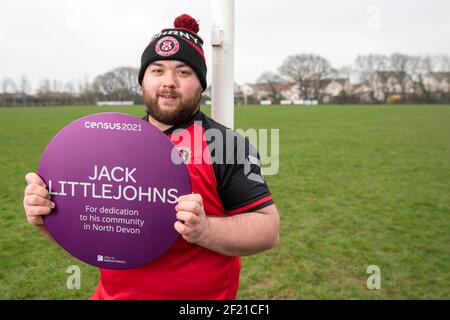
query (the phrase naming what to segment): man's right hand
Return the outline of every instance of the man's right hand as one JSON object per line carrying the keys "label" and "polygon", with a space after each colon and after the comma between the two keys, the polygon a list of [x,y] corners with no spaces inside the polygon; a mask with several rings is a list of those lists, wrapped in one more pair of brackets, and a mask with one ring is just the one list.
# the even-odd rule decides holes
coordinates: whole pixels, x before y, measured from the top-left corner
{"label": "man's right hand", "polygon": [[43,180],[35,173],[28,173],[25,177],[27,185],[25,189],[25,194],[23,203],[27,219],[29,223],[35,226],[42,227],[43,225],[43,216],[50,214],[51,210],[56,206],[50,199],[50,195]]}

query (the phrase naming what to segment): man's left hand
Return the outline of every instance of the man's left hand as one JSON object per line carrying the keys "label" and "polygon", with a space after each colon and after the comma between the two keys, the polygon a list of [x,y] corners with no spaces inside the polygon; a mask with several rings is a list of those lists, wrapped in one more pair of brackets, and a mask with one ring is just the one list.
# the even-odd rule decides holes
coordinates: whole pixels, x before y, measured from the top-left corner
{"label": "man's left hand", "polygon": [[177,212],[176,216],[178,220],[174,225],[177,232],[181,234],[184,239],[189,242],[198,244],[202,243],[205,239],[208,227],[209,227],[207,218],[204,210],[202,196],[199,194],[190,194],[179,197],[177,206],[175,208]]}

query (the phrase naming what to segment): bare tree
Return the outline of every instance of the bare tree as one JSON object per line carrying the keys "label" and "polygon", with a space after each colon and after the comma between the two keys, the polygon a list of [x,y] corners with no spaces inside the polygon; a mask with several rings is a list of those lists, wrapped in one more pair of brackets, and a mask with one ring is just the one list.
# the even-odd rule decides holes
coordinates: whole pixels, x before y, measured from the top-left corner
{"label": "bare tree", "polygon": [[358,75],[360,81],[362,82],[366,81],[369,82],[373,77],[376,72],[383,71],[387,69],[387,63],[388,63],[386,55],[373,54],[368,55],[358,55],[354,63],[355,71]]}
{"label": "bare tree", "polygon": [[111,72],[107,72],[107,73],[100,75],[96,77],[95,82],[98,86],[100,90],[101,93],[108,96],[112,96],[115,92],[117,87],[115,75]]}
{"label": "bare tree", "polygon": [[24,105],[28,105],[29,101],[28,96],[31,92],[32,88],[30,83],[25,75],[22,75],[22,76],[19,81],[19,86],[18,90],[20,94],[21,104]]}
{"label": "bare tree", "polygon": [[75,81],[73,80],[68,80],[63,86],[63,91],[73,96],[76,96],[77,94],[75,83]]}
{"label": "bare tree", "polygon": [[450,56],[448,55],[436,55],[434,56],[433,57],[433,63],[432,61],[434,71],[439,72],[450,72]]}
{"label": "bare tree", "polygon": [[433,103],[434,102],[439,101],[439,97],[437,97],[431,92],[430,92],[428,87],[425,83],[425,77],[433,77],[435,73],[446,73],[450,72],[450,57],[447,55],[425,55],[423,56],[416,56],[416,62],[414,65],[408,72],[418,84],[418,89],[416,94],[421,102]]}
{"label": "bare tree", "polygon": [[432,60],[431,56],[427,55],[418,57],[417,68],[410,71],[415,80],[417,77],[418,89],[421,92],[417,92],[417,95],[420,101],[425,102],[431,102],[431,94],[425,84],[425,76],[430,73],[433,69]]}
{"label": "bare tree", "polygon": [[10,78],[4,78],[2,81],[2,92],[4,96],[5,99],[4,104],[7,105],[11,105],[16,106],[17,104],[17,86],[14,80]]}
{"label": "bare tree", "polygon": [[347,65],[341,67],[336,70],[336,76],[339,78],[347,79],[351,79],[353,75],[354,71],[352,66],[351,65]]}
{"label": "bare tree", "polygon": [[112,71],[122,80],[121,82],[124,86],[123,90],[126,90],[130,91],[135,94],[140,94],[141,92],[141,87],[139,86],[138,79],[138,75],[139,71],[137,68],[127,67],[121,67],[114,70]]}
{"label": "bare tree", "polygon": [[328,61],[324,58],[320,56],[311,54],[301,54],[297,55],[289,56],[282,64],[279,69],[280,74],[287,78],[289,80],[299,85],[300,98],[318,98],[321,82],[323,80],[332,76],[335,72]]}
{"label": "bare tree", "polygon": [[29,81],[25,75],[23,75],[20,80],[20,92],[22,95],[26,95],[30,94],[32,89]]}
{"label": "bare tree", "polygon": [[17,89],[17,88],[16,84],[14,80],[10,78],[4,78],[2,82],[2,92],[11,94],[16,93]]}
{"label": "bare tree", "polygon": [[40,102],[41,105],[48,105],[52,104],[52,98],[53,94],[51,85],[51,81],[47,78],[45,79],[40,81],[37,91],[37,97]]}
{"label": "bare tree", "polygon": [[419,61],[417,57],[398,53],[394,53],[389,56],[388,61],[388,65],[389,71],[395,72],[395,76],[401,88],[401,94],[404,99],[407,86],[411,87],[413,80],[413,76],[417,69]]}
{"label": "bare tree", "polygon": [[94,84],[99,88],[100,92],[104,95],[109,99],[122,100],[135,100],[139,96],[141,91],[140,87],[138,83],[138,74],[139,70],[135,68],[125,67],[120,67],[99,76],[94,80]]}
{"label": "bare tree", "polygon": [[94,83],[90,81],[88,76],[84,75],[83,79],[79,79],[78,78],[76,88],[77,86],[77,91],[79,95],[80,103],[86,105],[91,104],[95,104],[96,101],[102,100],[102,94],[99,87],[98,83]]}
{"label": "bare tree", "polygon": [[387,81],[384,77],[380,76],[380,72],[388,70],[388,59],[385,55],[373,54],[369,55],[358,55],[354,63],[354,68],[355,72],[358,76],[359,82],[365,82],[369,87],[372,94],[372,100],[377,101],[378,99],[377,94],[380,90],[385,96],[388,90]]}

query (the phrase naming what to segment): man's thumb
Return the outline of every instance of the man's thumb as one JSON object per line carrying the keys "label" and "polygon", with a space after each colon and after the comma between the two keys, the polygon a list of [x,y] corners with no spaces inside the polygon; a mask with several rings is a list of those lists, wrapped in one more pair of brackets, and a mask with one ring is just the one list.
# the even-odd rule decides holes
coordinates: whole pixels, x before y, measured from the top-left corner
{"label": "man's thumb", "polygon": [[28,173],[27,173],[25,177],[27,184],[37,184],[45,188],[46,188],[46,186],[44,182],[36,173],[32,172]]}

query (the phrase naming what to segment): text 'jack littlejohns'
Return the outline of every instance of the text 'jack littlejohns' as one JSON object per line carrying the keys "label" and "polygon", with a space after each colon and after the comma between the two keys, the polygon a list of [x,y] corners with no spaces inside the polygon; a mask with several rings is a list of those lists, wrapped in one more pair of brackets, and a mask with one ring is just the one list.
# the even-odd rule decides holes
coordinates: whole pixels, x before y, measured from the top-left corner
{"label": "text 'jack littlejohns'", "polygon": [[[65,196],[69,196],[73,197],[77,196],[81,193],[84,198],[90,197],[97,199],[125,200],[130,201],[145,201],[151,203],[159,202],[173,204],[177,203],[178,194],[178,190],[174,188],[168,188],[146,187],[130,185],[117,185],[106,183],[83,182],[75,181],[57,181],[56,186],[52,180],[48,180],[48,186],[50,195]],[[87,178],[92,181],[103,181],[121,183],[121,182],[130,183],[138,183],[133,175],[136,171],[136,168],[118,167],[109,168],[105,165],[100,168],[96,164],[93,169],[93,175]]]}

